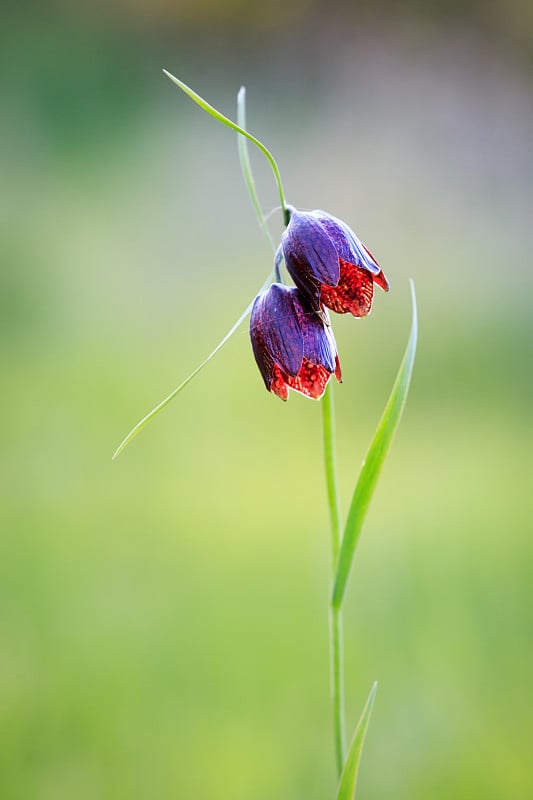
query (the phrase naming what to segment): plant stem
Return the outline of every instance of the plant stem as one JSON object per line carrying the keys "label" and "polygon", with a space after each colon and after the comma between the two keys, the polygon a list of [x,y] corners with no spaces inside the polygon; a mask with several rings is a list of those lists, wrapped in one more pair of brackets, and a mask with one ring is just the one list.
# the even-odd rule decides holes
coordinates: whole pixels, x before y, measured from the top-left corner
{"label": "plant stem", "polygon": [[[336,468],[335,443],[335,416],[333,388],[329,382],[322,401],[324,459],[331,530],[331,580],[333,588],[338,562],[338,558],[341,542],[341,517]],[[337,774],[340,779],[344,767],[345,753],[344,671],[343,658],[343,627],[341,607],[330,604],[329,613],[330,648],[330,667],[334,730],[334,745]],[[242,86],[238,95],[239,156],[245,182],[260,225],[271,245],[273,252],[275,247],[268,230],[255,185],[245,135],[251,138],[246,132],[246,92]],[[288,224],[287,212],[283,198],[284,223]],[[279,264],[275,263],[276,279],[280,281]],[[282,197],[281,179],[279,178],[278,184]]]}
{"label": "plant stem", "polygon": [[[331,532],[331,562],[332,586],[336,575],[341,533],[341,515],[336,466],[335,443],[335,413],[333,387],[330,381],[327,387],[322,401],[324,461]],[[330,602],[329,615],[330,645],[330,672],[333,713],[335,757],[338,777],[342,772],[345,756],[345,725],[344,692],[343,635],[342,608],[333,606]]]}

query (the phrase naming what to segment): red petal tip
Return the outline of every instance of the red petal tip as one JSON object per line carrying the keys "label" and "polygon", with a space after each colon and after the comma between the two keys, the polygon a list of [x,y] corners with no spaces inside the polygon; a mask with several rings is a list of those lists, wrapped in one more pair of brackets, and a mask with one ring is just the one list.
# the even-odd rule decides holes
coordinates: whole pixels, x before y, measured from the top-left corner
{"label": "red petal tip", "polygon": [[378,274],[373,276],[373,279],[376,284],[386,292],[388,292],[390,287],[387,279],[382,270]]}

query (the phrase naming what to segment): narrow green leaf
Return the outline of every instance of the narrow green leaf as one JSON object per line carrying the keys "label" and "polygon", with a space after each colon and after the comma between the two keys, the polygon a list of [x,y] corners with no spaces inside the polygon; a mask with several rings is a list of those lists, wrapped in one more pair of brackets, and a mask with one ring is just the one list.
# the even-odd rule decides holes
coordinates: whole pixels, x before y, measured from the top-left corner
{"label": "narrow green leaf", "polygon": [[284,214],[285,224],[288,224],[289,218],[284,195],[280,173],[276,161],[270,152],[262,142],[216,109],[192,89],[165,69],[163,69],[163,73],[200,107],[219,122],[234,130],[238,133],[246,137],[255,144],[258,148],[266,157],[272,169],[277,186],[280,199],[280,204]]}
{"label": "narrow green leaf", "polygon": [[[163,68],[164,74],[205,111],[220,122],[236,131],[239,135],[239,149],[241,164],[249,192],[261,225],[274,250],[275,248],[262,213],[251,169],[246,143],[246,139],[251,140],[264,154],[271,165],[278,187],[281,204],[285,214],[287,214],[279,170],[273,157],[264,145],[257,139],[245,130],[245,91],[243,86],[238,96],[238,112],[240,125],[236,124],[218,111],[187,85]],[[237,330],[249,314],[253,305],[252,301],[229,331],[204,361],[199,364],[188,377],[134,426],[117,448],[113,455],[112,460],[116,459],[126,447],[156,415],[166,407],[213,358]],[[276,273],[272,272],[261,288],[260,292],[264,291],[274,279]]]}
{"label": "narrow green leaf", "polygon": [[[119,445],[113,455],[111,460],[115,460],[122,452],[135,436],[137,436],[146,425],[170,403],[215,356],[237,330],[247,317],[251,311],[254,301],[252,301],[232,327],[205,360],[200,363],[187,378],[183,381],[166,397],[135,425]],[[271,273],[259,292],[263,291],[271,284],[275,273]]]}
{"label": "narrow green leaf", "polygon": [[404,356],[390,396],[363,464],[354,492],[349,510],[339,555],[332,597],[332,605],[338,608],[342,603],[356,547],[364,520],[384,462],[403,412],[409,388],[415,357],[418,331],[416,299],[413,281],[411,279],[412,309],[412,322],[410,336]]}
{"label": "narrow green leaf", "polygon": [[[192,89],[165,69],[163,69],[163,73],[174,83],[198,105],[205,111],[218,121],[244,135],[254,139],[252,136],[242,129],[235,123],[212,106],[203,98]],[[261,144],[257,139],[256,143]]]}
{"label": "narrow green leaf", "polygon": [[373,685],[361,716],[356,728],[348,753],[338,787],[337,800],[354,800],[360,760],[377,690],[377,681]]}
{"label": "narrow green leaf", "polygon": [[[261,229],[270,245],[273,252],[276,250],[274,242],[266,223],[259,199],[251,166],[248,148],[247,138],[241,134],[238,134],[238,146],[240,163],[243,176],[247,189]],[[244,86],[241,86],[237,98],[237,119],[239,127],[246,130],[246,90]]]}

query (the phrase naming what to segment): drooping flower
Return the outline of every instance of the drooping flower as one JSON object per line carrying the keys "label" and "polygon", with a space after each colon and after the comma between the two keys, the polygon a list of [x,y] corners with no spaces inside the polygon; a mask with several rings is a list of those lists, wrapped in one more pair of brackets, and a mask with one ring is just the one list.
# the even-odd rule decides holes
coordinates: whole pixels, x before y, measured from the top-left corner
{"label": "drooping flower", "polygon": [[388,292],[388,282],[375,258],[345,223],[324,211],[316,210],[309,213],[290,208],[290,222],[283,234],[276,258],[277,265],[283,255],[287,269],[297,286],[307,297],[315,310],[320,310],[321,303],[337,313],[351,313],[357,317],[366,316],[372,308],[374,282]]}
{"label": "drooping flower", "polygon": [[332,374],[340,381],[341,371],[334,338],[326,313],[316,313],[297,288],[274,283],[256,298],[251,314],[250,325],[250,334],[254,355],[268,391],[272,391],[283,400],[288,400],[289,387],[315,400],[321,397]]}

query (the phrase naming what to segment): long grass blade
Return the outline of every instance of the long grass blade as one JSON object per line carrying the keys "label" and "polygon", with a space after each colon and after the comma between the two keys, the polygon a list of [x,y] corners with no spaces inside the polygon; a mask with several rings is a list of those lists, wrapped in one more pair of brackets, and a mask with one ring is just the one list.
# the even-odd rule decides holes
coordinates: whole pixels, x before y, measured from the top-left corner
{"label": "long grass blade", "polygon": [[348,754],[339,783],[337,795],[337,800],[353,800],[355,796],[356,786],[361,755],[370,719],[377,689],[377,681],[373,685],[355,732],[349,749]]}
{"label": "long grass blade", "polygon": [[286,224],[288,224],[289,216],[286,205],[279,168],[274,158],[270,152],[261,141],[220,112],[212,106],[203,98],[192,89],[165,69],[163,69],[163,73],[200,107],[213,118],[247,138],[254,143],[267,159],[272,169],[277,186],[280,199],[280,203]]}
{"label": "long grass blade", "polygon": [[[131,430],[116,449],[111,460],[115,460],[123,451],[126,447],[154,417],[158,415],[192,380],[212,359],[220,350],[237,330],[247,317],[251,311],[254,301],[252,301],[240,316],[228,332],[207,357],[190,374],[187,378],[183,381],[166,397],[137,423]],[[271,273],[267,280],[259,292],[263,291],[271,284],[275,273]]]}
{"label": "long grass blade", "polygon": [[337,608],[341,606],[352,565],[356,547],[364,520],[384,462],[403,412],[409,388],[415,357],[418,331],[416,297],[413,280],[411,281],[412,307],[412,322],[410,335],[404,356],[390,396],[363,464],[353,495],[342,539],[332,597],[332,605]]}
{"label": "long grass blade", "polygon": [[[238,134],[238,147],[241,169],[245,183],[261,229],[265,237],[269,243],[274,254],[276,247],[266,223],[265,217],[262,210],[251,166],[247,138],[241,134]],[[237,98],[237,119],[239,127],[246,130],[246,90],[244,86],[241,86]]]}

